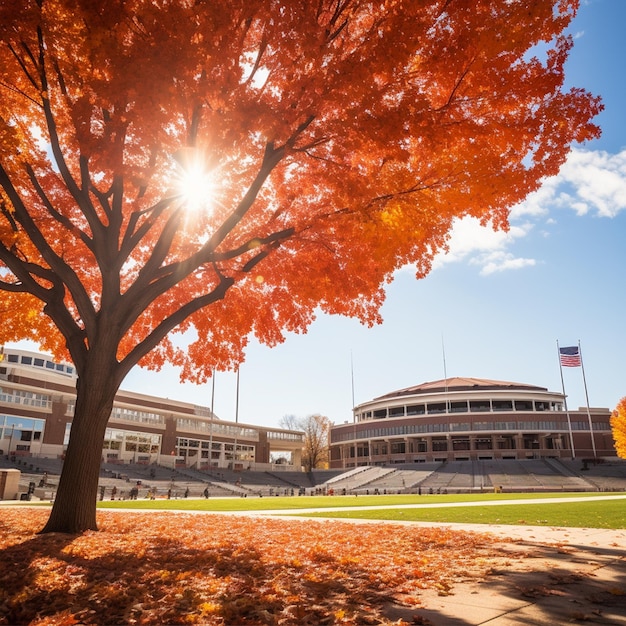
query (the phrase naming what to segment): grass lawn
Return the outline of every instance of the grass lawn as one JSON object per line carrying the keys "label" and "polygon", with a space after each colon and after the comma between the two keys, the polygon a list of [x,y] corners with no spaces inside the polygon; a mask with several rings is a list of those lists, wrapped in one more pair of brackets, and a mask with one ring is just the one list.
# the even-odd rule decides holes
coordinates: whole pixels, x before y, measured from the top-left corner
{"label": "grass lawn", "polygon": [[124,500],[111,501],[107,500],[98,503],[98,508],[128,508],[169,510],[252,511],[294,509],[379,506],[392,506],[418,504],[464,503],[515,500],[533,500],[547,498],[558,498],[612,496],[626,495],[626,493],[606,493],[588,492],[572,493],[557,492],[553,493],[501,493],[430,495],[424,496],[411,495],[329,496],[287,496],[243,498],[175,499],[138,500],[134,501]]}
{"label": "grass lawn", "polygon": [[507,504],[491,506],[401,509],[340,511],[320,513],[307,513],[306,516],[341,518],[432,522],[449,523],[521,525],[559,527],[622,529],[626,528],[626,500],[622,499],[584,502],[542,503],[533,503]]}
{"label": "grass lawn", "polygon": [[[588,493],[559,493],[538,494],[466,494],[418,496],[412,495],[360,496],[318,496],[255,498],[231,498],[119,501],[104,501],[98,504],[99,508],[106,509],[125,508],[143,510],[155,509],[170,510],[231,512],[244,511],[282,511],[314,517],[350,518],[407,521],[424,521],[446,523],[521,524],[549,526],[610,528],[615,529],[626,528],[626,501],[623,493],[608,494]],[[545,503],[540,501],[547,498],[564,499],[573,497],[582,498],[582,502]],[[294,513],[304,509],[325,509],[317,512]],[[605,495],[611,499],[583,501]],[[332,510],[347,507],[354,509],[350,511]],[[404,508],[408,505],[421,505],[420,508]],[[473,506],[454,506],[465,502]],[[503,504],[512,500],[520,501],[514,504]],[[364,509],[360,507],[386,507]]]}

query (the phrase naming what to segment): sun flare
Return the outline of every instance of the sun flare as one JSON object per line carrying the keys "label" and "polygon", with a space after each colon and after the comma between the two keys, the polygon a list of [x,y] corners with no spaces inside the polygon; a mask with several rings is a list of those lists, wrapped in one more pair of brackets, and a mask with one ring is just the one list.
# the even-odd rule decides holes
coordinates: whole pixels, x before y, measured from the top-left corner
{"label": "sun flare", "polygon": [[192,149],[186,149],[178,152],[174,157],[176,162],[176,188],[184,205],[191,211],[197,211],[210,210],[214,203],[216,191],[216,183],[215,172],[208,165],[200,151]]}

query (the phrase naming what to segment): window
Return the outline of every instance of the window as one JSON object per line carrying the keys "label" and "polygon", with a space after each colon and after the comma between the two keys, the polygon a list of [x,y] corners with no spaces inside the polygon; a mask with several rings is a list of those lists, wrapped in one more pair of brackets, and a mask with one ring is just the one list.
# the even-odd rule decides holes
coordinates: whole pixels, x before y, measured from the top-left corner
{"label": "window", "polygon": [[515,410],[518,411],[532,411],[533,409],[533,405],[532,401],[526,400],[515,400]]}
{"label": "window", "polygon": [[451,412],[457,413],[460,412],[467,412],[468,410],[468,406],[467,401],[463,401],[461,402],[453,402],[450,404],[450,408]]}
{"label": "window", "polygon": [[404,454],[405,452],[405,442],[393,442],[389,445],[391,445],[391,454]]}
{"label": "window", "polygon": [[446,404],[444,403],[435,403],[431,404],[428,404],[428,414],[434,414],[445,413],[446,411]]}
{"label": "window", "polygon": [[470,402],[470,412],[488,412],[491,410],[490,401],[488,400],[478,400]]}
{"label": "window", "polygon": [[45,408],[49,406],[51,402],[51,397],[45,394],[41,394],[11,389],[4,389],[0,388],[0,401],[5,402]]}
{"label": "window", "polygon": [[472,430],[477,431],[488,431],[493,429],[493,424],[490,422],[474,422],[472,426]]}
{"label": "window", "polygon": [[496,430],[516,430],[517,426],[516,422],[495,422],[493,425],[493,429]]}
{"label": "window", "polygon": [[34,361],[34,365],[39,367],[43,367],[45,362],[44,359],[40,358],[35,358]]}
{"label": "window", "polygon": [[408,406],[406,407],[407,411],[407,415],[424,415],[425,413],[425,405],[421,404],[419,405],[414,405]]}
{"label": "window", "polygon": [[156,424],[164,424],[165,420],[164,416],[156,413],[141,411],[129,408],[116,406],[112,408],[111,419],[116,420],[130,421],[134,422]]}
{"label": "window", "polygon": [[469,439],[453,439],[452,441],[454,451],[455,450],[470,450],[470,443]]}
{"label": "window", "polygon": [[159,454],[161,439],[160,435],[123,430],[112,428],[107,428],[105,432],[105,438],[103,444],[103,449],[116,450],[123,450],[127,452],[150,454]]}
{"label": "window", "polygon": [[492,403],[494,411],[513,411],[513,404],[512,400],[493,400]]}
{"label": "window", "polygon": [[33,441],[31,440],[39,441],[43,432],[45,423],[44,420],[6,415],[0,415],[0,438],[5,439],[11,439],[14,441]]}
{"label": "window", "polygon": [[470,424],[468,423],[452,423],[450,426],[450,430],[454,432],[455,431],[469,431],[470,429]]}

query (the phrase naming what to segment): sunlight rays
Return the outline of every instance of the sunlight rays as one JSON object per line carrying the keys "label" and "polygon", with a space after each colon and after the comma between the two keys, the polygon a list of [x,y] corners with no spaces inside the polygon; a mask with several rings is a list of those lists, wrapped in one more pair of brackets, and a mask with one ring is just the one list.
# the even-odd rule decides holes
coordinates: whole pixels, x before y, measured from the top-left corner
{"label": "sunlight rays", "polygon": [[174,153],[175,167],[175,190],[186,208],[191,212],[210,211],[214,208],[218,185],[216,169],[210,167],[201,150],[193,148],[184,148]]}

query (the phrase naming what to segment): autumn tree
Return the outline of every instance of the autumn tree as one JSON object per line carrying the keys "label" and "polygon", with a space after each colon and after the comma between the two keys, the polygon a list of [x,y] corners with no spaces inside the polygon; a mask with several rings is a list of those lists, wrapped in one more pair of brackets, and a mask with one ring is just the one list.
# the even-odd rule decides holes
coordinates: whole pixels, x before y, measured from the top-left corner
{"label": "autumn tree", "polygon": [[302,453],[302,465],[307,472],[317,468],[327,468],[329,460],[329,444],[330,428],[332,424],[328,417],[317,414],[313,414],[305,417],[299,417],[292,415],[284,416],[279,422],[281,427],[293,430],[302,431],[304,434],[304,439]]}
{"label": "autumn tree", "polygon": [[600,130],[590,121],[601,108],[599,100],[580,88],[564,89],[564,66],[573,40],[564,34],[579,0],[302,0],[226,0],[219,2],[180,0],[6,0],[0,4],[0,288],[5,312],[0,340],[32,339],[57,356],[71,359],[78,374],[75,413],[56,500],[45,531],[77,532],[96,528],[95,504],[103,438],[116,391],[134,365],[158,369],[167,361],[179,366],[183,378],[203,383],[213,370],[237,367],[251,333],[268,346],[281,342],[285,331],[305,331],[318,310],[355,317],[367,324],[378,322],[384,287],[398,267],[412,263],[418,277],[425,276],[457,217],[470,216],[506,229],[508,210],[558,170],[572,144],[596,137]]}
{"label": "autumn tree", "polygon": [[617,454],[622,458],[626,458],[626,397],[623,397],[618,403],[611,416],[610,421]]}

